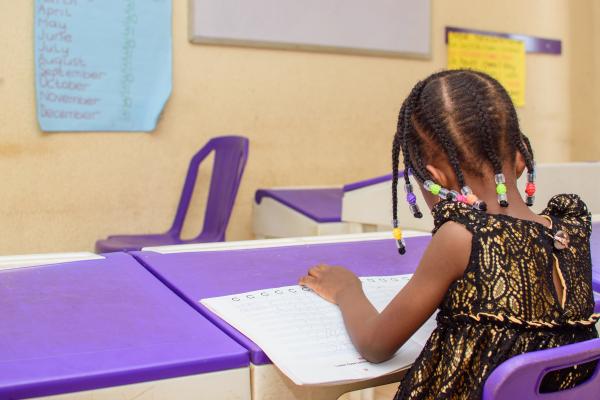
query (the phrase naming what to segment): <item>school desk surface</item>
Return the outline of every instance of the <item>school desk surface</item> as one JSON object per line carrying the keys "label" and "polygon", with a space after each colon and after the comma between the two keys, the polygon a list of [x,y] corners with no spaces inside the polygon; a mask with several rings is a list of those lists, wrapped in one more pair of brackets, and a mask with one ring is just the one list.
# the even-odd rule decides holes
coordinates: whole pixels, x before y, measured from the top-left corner
{"label": "school desk surface", "polygon": [[[0,398],[25,398],[83,391],[135,383],[169,379],[228,370],[242,370],[247,377],[249,361],[248,352],[228,337],[174,294],[129,255],[122,253],[112,253],[101,259],[0,271],[0,354]],[[249,398],[249,378],[245,378],[248,393]],[[101,398],[117,398],[107,395]]]}
{"label": "school desk surface", "polygon": [[258,190],[255,195],[255,203],[260,204],[263,198],[268,197],[272,198],[314,220],[321,223],[328,222],[341,222],[341,204],[343,192],[341,188],[311,188],[309,189],[266,189]]}
{"label": "school desk surface", "polygon": [[389,187],[391,175],[374,178],[347,184],[342,187],[314,188],[309,187],[289,188],[278,188],[260,189],[256,191],[253,207],[253,231],[257,239],[291,237],[331,235],[379,231],[376,225],[369,226],[344,219],[342,209],[343,199],[351,192],[384,182]]}
{"label": "school desk surface", "polygon": [[332,235],[344,234],[356,232],[360,226],[356,224],[348,224],[341,221],[342,187],[337,188],[296,188],[262,189],[256,192],[253,204],[252,221],[253,232],[256,239]]}
{"label": "school desk surface", "polygon": [[[343,186],[343,192],[345,193],[350,192],[356,190],[378,184],[384,182],[388,182],[391,186],[392,174],[386,174],[388,175],[379,176],[377,177],[351,183]],[[399,180],[404,176],[403,173],[399,172]],[[404,183],[401,182],[400,186]]]}
{"label": "school desk surface", "polygon": [[132,253],[137,258],[162,280],[208,318],[241,343],[250,351],[251,362],[256,365],[270,363],[269,359],[259,347],[232,327],[216,316],[199,303],[200,299],[256,290],[297,284],[299,278],[307,272],[308,268],[319,263],[345,266],[360,276],[379,275],[394,275],[414,272],[421,255],[430,239],[426,236],[407,239],[408,252],[403,256],[398,255],[393,239],[359,242],[319,244],[305,244],[293,246],[224,251],[161,254],[149,251]]}

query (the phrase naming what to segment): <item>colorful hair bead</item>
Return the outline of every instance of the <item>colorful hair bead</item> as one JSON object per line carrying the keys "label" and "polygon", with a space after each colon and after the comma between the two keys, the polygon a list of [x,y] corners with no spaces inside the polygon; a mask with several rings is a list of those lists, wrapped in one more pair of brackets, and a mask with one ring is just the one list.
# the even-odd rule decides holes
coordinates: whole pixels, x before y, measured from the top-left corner
{"label": "colorful hair bead", "polygon": [[506,192],[507,192],[507,189],[505,183],[505,177],[503,173],[495,174],[496,191],[498,199],[498,203],[499,203],[501,207],[508,207],[509,204]]}
{"label": "colorful hair bead", "polygon": [[466,196],[473,193],[471,188],[470,187],[465,185],[465,186],[461,188],[461,193]]}
{"label": "colorful hair bead", "polygon": [[414,193],[408,192],[406,198],[408,203],[411,204],[416,204],[416,195]]}
{"label": "colorful hair bead", "polygon": [[440,198],[444,200],[448,199],[450,192],[449,190],[440,186],[440,189],[437,194]]}
{"label": "colorful hair bead", "polygon": [[525,192],[527,196],[526,197],[526,203],[528,206],[532,206],[534,204],[535,198],[536,187],[535,182],[536,173],[534,168],[531,172],[528,172],[527,176],[528,182],[526,185]]}
{"label": "colorful hair bead", "polygon": [[470,205],[475,209],[481,211],[485,211],[487,210],[487,206],[485,202],[481,200],[475,195],[473,194],[472,189],[468,186],[464,186],[461,190],[462,195],[465,197],[465,202],[469,205]]}
{"label": "colorful hair bead", "polygon": [[471,205],[475,209],[482,211],[486,211],[487,207],[486,203],[478,198],[472,191],[469,186],[465,186],[461,189],[461,193],[444,188],[430,180],[428,180],[423,183],[425,189],[445,200],[458,201]]}
{"label": "colorful hair bead", "polygon": [[532,196],[535,194],[536,188],[535,183],[529,182],[528,182],[526,186],[526,187],[525,191],[528,196]]}
{"label": "colorful hair bead", "polygon": [[438,184],[430,180],[426,180],[423,184],[424,188],[428,191],[437,196],[443,188]]}
{"label": "colorful hair bead", "polygon": [[406,183],[404,187],[406,194],[406,199],[409,205],[409,208],[411,212],[415,218],[422,218],[423,216],[416,202],[417,200],[416,196],[413,192],[413,188],[411,183]]}
{"label": "colorful hair bead", "polygon": [[478,198],[476,195],[472,194],[467,194],[469,195],[465,196],[467,204],[472,206],[477,200],[478,202]]}
{"label": "colorful hair bead", "polygon": [[453,201],[460,201],[459,199],[462,195],[457,192],[453,190],[451,190],[448,195],[447,198],[448,200]]}
{"label": "colorful hair bead", "polygon": [[467,200],[466,196],[465,196],[461,194],[457,193],[456,198],[457,201],[467,204]]}
{"label": "colorful hair bead", "polygon": [[406,246],[403,237],[402,232],[398,225],[398,221],[397,220],[393,220],[392,222],[393,228],[392,232],[393,236],[396,241],[398,251],[400,255],[402,255],[406,253]]}

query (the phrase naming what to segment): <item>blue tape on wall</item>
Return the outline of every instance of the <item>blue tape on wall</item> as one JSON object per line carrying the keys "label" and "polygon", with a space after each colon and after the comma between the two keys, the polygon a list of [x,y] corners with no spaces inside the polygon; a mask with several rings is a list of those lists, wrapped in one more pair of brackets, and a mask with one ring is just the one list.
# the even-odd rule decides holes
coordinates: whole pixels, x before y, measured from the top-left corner
{"label": "blue tape on wall", "polygon": [[172,8],[170,0],[35,0],[35,56],[37,111],[40,128],[45,131],[152,131],[156,126],[158,118],[171,92],[172,86]]}

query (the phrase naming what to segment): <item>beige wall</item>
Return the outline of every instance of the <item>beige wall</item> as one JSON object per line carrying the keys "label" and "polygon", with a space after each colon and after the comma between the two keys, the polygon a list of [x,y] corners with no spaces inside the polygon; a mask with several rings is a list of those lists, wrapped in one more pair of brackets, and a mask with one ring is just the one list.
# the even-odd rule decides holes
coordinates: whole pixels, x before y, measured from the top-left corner
{"label": "beige wall", "polygon": [[[590,27],[573,30],[573,2],[565,0],[433,0],[432,60],[418,60],[190,45],[186,36],[186,0],[174,0],[174,91],[157,130],[151,134],[117,133],[44,134],[38,130],[34,113],[32,1],[0,0],[0,42],[4,52],[0,64],[0,254],[93,249],[94,240],[109,234],[159,232],[170,226],[187,164],[192,154],[214,135],[236,133],[247,135],[251,141],[250,158],[228,233],[228,240],[251,238],[250,219],[253,193],[259,186],[340,184],[389,172],[390,145],[400,103],[416,80],[444,67],[446,61],[443,28],[450,25],[528,34],[563,39],[563,56],[527,55],[527,105],[520,110],[523,127],[532,139],[540,161],[562,161],[574,158],[600,158],[598,146],[592,149],[571,134],[573,110],[596,97],[599,87],[582,98],[571,88],[585,85],[571,74],[575,64],[592,61],[591,40],[576,41]],[[599,113],[578,115],[577,134],[589,136],[600,127]],[[596,37],[600,20],[597,2],[586,0],[574,11],[589,16],[580,24],[596,22]],[[201,224],[187,227],[188,235]],[[586,7],[596,11],[586,14]],[[191,214],[198,216],[200,207]]]}
{"label": "beige wall", "polygon": [[571,152],[573,160],[598,160],[600,156],[600,98],[600,77],[598,73],[600,69],[600,2],[593,0],[579,0],[571,3],[570,12],[571,39],[573,55],[570,59],[571,71],[571,117],[572,121],[571,128]]}
{"label": "beige wall", "polygon": [[592,50],[594,71],[593,69],[592,76],[594,84],[594,95],[592,98],[594,108],[587,118],[594,118],[593,128],[586,131],[586,133],[590,139],[591,145],[583,143],[582,146],[592,149],[590,154],[585,156],[591,159],[596,159],[600,158],[600,2],[596,1],[593,1],[593,36],[594,38]]}

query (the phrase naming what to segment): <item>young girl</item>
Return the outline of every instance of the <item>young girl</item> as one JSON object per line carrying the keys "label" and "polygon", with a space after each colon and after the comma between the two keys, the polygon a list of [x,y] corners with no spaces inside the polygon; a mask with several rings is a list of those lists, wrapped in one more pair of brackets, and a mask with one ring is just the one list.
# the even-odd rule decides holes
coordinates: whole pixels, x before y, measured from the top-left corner
{"label": "young girl", "polygon": [[[527,208],[534,202],[535,180],[533,153],[528,139],[520,130],[515,109],[507,93],[497,81],[485,74],[468,70],[452,70],[434,74],[416,84],[402,106],[392,149],[394,234],[401,254],[406,251],[396,218],[399,153],[403,152],[405,189],[409,206],[416,217],[421,217],[408,173],[415,178],[434,217],[433,236],[411,280],[382,312],[378,313],[365,296],[356,275],[344,268],[320,265],[310,269],[299,282],[340,307],[349,334],[358,351],[370,362],[381,362],[391,357],[414,332],[439,308],[437,326],[419,357],[401,382],[396,399],[480,399],[486,378],[501,363],[515,355],[581,341],[597,337],[594,325],[600,314],[593,314],[594,304],[591,286],[591,263],[589,241],[591,230],[590,216],[584,203],[575,194],[554,196],[539,216]],[[590,362],[575,368],[549,374],[542,383],[541,391],[551,391],[571,387],[589,377],[595,364]],[[525,203],[518,192],[516,181],[526,168],[528,180]]]}

